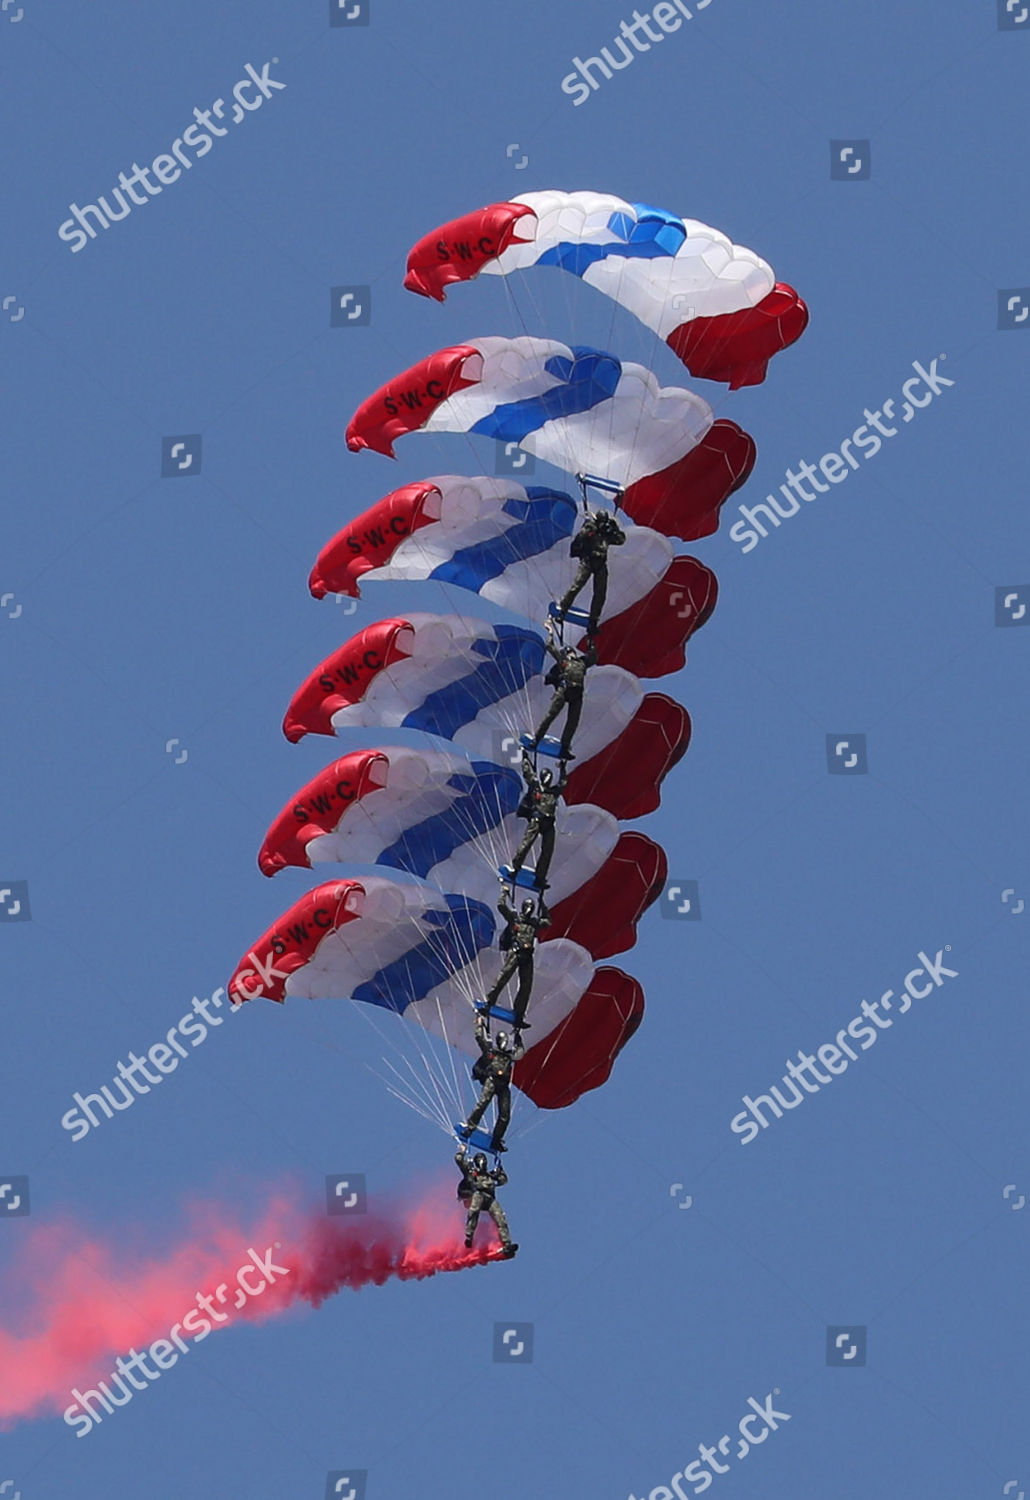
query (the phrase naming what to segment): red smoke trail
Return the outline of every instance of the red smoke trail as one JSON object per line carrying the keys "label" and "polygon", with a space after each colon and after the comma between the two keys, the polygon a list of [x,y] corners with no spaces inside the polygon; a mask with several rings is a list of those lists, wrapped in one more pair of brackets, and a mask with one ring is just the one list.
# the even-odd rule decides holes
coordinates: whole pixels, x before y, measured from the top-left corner
{"label": "red smoke trail", "polygon": [[[387,1208],[363,1215],[332,1218],[303,1209],[290,1197],[272,1199],[255,1225],[246,1229],[215,1204],[193,1208],[182,1242],[159,1254],[122,1251],[67,1222],[32,1229],[16,1262],[4,1275],[5,1299],[15,1310],[0,1328],[0,1426],[8,1427],[18,1420],[65,1409],[72,1389],[109,1377],[115,1358],[167,1338],[176,1325],[189,1351],[206,1336],[183,1319],[202,1320],[198,1294],[213,1295],[220,1286],[229,1288],[225,1299],[212,1304],[227,1320],[209,1321],[209,1333],[243,1318],[263,1320],[303,1301],[315,1307],[345,1286],[355,1290],[396,1277],[408,1281],[501,1259],[500,1245],[481,1228],[474,1250],[463,1248],[461,1205],[429,1198],[409,1209]],[[250,1263],[249,1288],[259,1279],[248,1253],[252,1246],[260,1259],[268,1251],[278,1270],[264,1290],[235,1307],[237,1269]]]}

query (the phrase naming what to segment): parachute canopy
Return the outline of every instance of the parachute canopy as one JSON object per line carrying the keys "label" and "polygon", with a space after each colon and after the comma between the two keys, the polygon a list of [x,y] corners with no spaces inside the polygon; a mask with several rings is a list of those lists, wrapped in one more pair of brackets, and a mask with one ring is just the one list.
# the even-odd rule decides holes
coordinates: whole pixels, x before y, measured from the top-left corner
{"label": "parachute canopy", "polygon": [[[363,582],[436,581],[462,588],[534,621],[544,618],[550,601],[560,598],[572,582],[577,568],[569,547],[578,508],[571,498],[554,490],[522,486],[509,479],[447,475],[403,485],[352,520],[322,550],[309,579],[316,598],[331,592],[358,596]],[[715,575],[694,558],[674,557],[671,541],[649,527],[627,526],[624,543],[608,553],[609,582],[602,629],[596,643],[599,664],[618,664],[642,677],[663,675],[683,665],[685,641],[709,615],[715,599]]]}
{"label": "parachute canopy", "polygon": [[776,280],[769,264],[752,251],[732,243],[723,233],[696,220],[680,218],[664,210],[601,193],[541,191],[489,206],[442,225],[419,241],[409,254],[406,288],[443,301],[446,286],[485,273],[504,275],[538,266],[553,266],[576,276],[625,307],[669,345],[694,376],[728,383],[731,389],[763,381],[769,358],[798,339],[808,323],[808,309],[793,287]]}
{"label": "parachute canopy", "polygon": [[[454,742],[473,755],[499,760],[506,736],[514,746],[520,733],[540,722],[553,694],[542,677],[546,654],[541,634],[529,628],[449,615],[412,613],[405,618],[390,618],[366,627],[319,665],[293,697],[282,726],[287,738],[295,742],[308,733],[335,734],[349,727],[399,727],[422,731]],[[642,702],[643,692],[635,676],[616,666],[597,666],[588,673],[576,754],[585,761],[612,742],[628,725]]]}
{"label": "parachute canopy", "polygon": [[[287,738],[295,743],[308,734],[339,735],[351,727],[410,728],[448,739],[474,757],[501,762],[518,756],[518,736],[527,726],[538,723],[551,696],[541,673],[544,657],[542,639],[532,631],[447,616],[413,614],[376,623],[359,632],[317,667],[293,696],[282,725]],[[661,780],[686,751],[692,730],[686,709],[664,694],[644,694],[636,677],[618,666],[597,666],[588,673],[574,766],[564,793],[566,802],[591,802],[621,818],[639,817],[659,806]]]}
{"label": "parachute canopy", "polygon": [[[308,866],[332,861],[386,865],[423,878],[446,891],[461,891],[490,905],[496,899],[498,871],[520,839],[523,826],[516,815],[524,793],[521,776],[512,768],[470,758],[458,752],[388,745],[341,758],[301,789],[277,818],[263,844],[258,864],[269,875],[289,864]],[[597,874],[618,842],[618,827],[613,815],[589,803],[570,806],[558,803],[556,854],[548,872],[550,905],[572,895]]]}
{"label": "parachute canopy", "polygon": [[[270,828],[259,853],[259,868],[270,877],[289,866],[320,867],[329,862],[389,866],[423,878],[446,891],[459,891],[491,905],[496,898],[498,865],[507,862],[524,828],[515,816],[525,791],[521,776],[511,767],[473,760],[456,752],[399,745],[354,752],[332,763],[296,793]],[[637,833],[620,834],[614,817],[591,803],[559,804],[556,852],[548,873],[552,922],[542,935],[545,942],[560,936],[572,939],[597,959],[624,951],[636,942],[635,925],[664,882],[665,856],[659,845]]]}
{"label": "parachute canopy", "polygon": [[[352,999],[395,1014],[472,1056],[478,1055],[472,1001],[481,996],[500,970],[502,955],[494,943],[495,918],[487,906],[462,896],[446,894],[423,882],[401,883],[381,876],[322,884],[301,898],[255,943],[239,963],[227,987],[232,1003],[264,998]],[[604,1081],[619,1050],[639,1022],[644,1003],[639,984],[617,969],[596,969],[587,951],[561,936],[540,946],[536,958],[533,997],[533,1043],[515,1074],[515,1081],[540,1107],[561,1107]]]}
{"label": "parachute canopy", "polygon": [[733,422],[714,422],[712,410],[702,398],[681,387],[663,388],[650,370],[588,346],[572,347],[551,339],[485,337],[440,350],[387,383],[360,406],[347,427],[346,440],[352,452],[370,448],[392,458],[395,439],[413,431],[469,433],[515,444],[570,473],[598,476],[625,489],[620,503],[633,521],[688,540],[709,534],[717,528],[719,505],[745,480],[755,460],[754,442]]}

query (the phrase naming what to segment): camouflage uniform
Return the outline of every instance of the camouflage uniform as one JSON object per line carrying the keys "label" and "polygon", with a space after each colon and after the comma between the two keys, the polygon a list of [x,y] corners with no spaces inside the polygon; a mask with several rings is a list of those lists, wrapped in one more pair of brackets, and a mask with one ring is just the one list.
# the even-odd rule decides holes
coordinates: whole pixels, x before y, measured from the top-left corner
{"label": "camouflage uniform", "polygon": [[486,997],[490,1005],[495,1004],[508,982],[518,972],[518,989],[512,1008],[515,1018],[514,1024],[519,1029],[523,1024],[532,989],[534,970],[534,950],[538,931],[551,923],[548,914],[526,914],[512,906],[506,895],[502,895],[497,907],[508,923],[500,943],[508,950],[501,971]]}
{"label": "camouflage uniform", "polygon": [[455,1161],[462,1173],[462,1179],[457,1190],[458,1196],[467,1206],[465,1233],[466,1245],[471,1245],[481,1212],[485,1209],[495,1223],[502,1246],[507,1250],[512,1244],[511,1235],[505,1214],[495,1197],[496,1188],[504,1186],[509,1179],[501,1166],[491,1171],[479,1171],[468,1158],[466,1148],[455,1154]]}
{"label": "camouflage uniform", "polygon": [[478,1126],[492,1101],[496,1100],[496,1114],[490,1149],[496,1152],[503,1148],[503,1139],[510,1120],[511,1110],[510,1083],[514,1064],[525,1055],[525,1047],[518,1041],[512,1048],[503,1050],[495,1047],[487,1036],[484,1018],[476,1018],[476,1039],[481,1053],[472,1070],[472,1077],[482,1085],[479,1100],[465,1122],[463,1129],[470,1132]]}
{"label": "camouflage uniform", "polygon": [[523,751],[522,770],[528,789],[518,809],[518,815],[528,820],[527,830],[511,861],[512,870],[517,874],[521,869],[535,841],[540,838],[540,853],[536,863],[536,885],[539,890],[547,887],[547,875],[555,847],[555,820],[559,798],[564,788],[564,781],[544,787],[527,754]]}
{"label": "camouflage uniform", "polygon": [[591,646],[584,654],[570,646],[558,647],[551,641],[545,641],[545,648],[554,659],[555,664],[546,675],[545,682],[555,688],[551,704],[533,735],[534,744],[538,744],[563,708],[567,709],[560,745],[560,758],[564,760],[571,758],[572,743],[580,721],[587,669],[596,663],[596,654]]}
{"label": "camouflage uniform", "polygon": [[579,566],[574,580],[557,605],[562,618],[591,577],[593,586],[587,631],[591,637],[596,635],[607,596],[608,580],[608,546],[624,544],[625,535],[614,520],[604,511],[588,517],[580,531],[573,537],[570,547],[571,556],[579,558]]}

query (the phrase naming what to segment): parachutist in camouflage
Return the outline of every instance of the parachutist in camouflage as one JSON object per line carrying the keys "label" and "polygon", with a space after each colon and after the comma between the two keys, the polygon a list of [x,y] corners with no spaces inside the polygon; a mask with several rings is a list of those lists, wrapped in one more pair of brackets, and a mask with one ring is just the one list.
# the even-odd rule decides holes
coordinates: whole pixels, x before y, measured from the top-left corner
{"label": "parachutist in camouflage", "polygon": [[597,663],[597,654],[591,643],[583,653],[570,646],[557,647],[553,639],[553,623],[547,619],[545,626],[548,638],[543,644],[555,662],[545,677],[545,682],[555,688],[551,704],[529,742],[531,748],[535,748],[564,707],[567,711],[561,738],[559,757],[562,761],[573,760],[572,745],[581,717],[587,669]]}
{"label": "parachutist in camouflage", "polygon": [[597,633],[607,596],[608,580],[608,548],[621,545],[626,541],[625,534],[613,516],[602,510],[589,515],[578,533],[573,536],[570,546],[570,554],[579,560],[579,567],[572,583],[558,603],[557,616],[562,619],[578,595],[591,579],[593,584],[587,629],[588,637],[593,638]]}
{"label": "parachutist in camouflage", "polygon": [[510,1042],[505,1033],[499,1032],[492,1042],[489,1037],[486,1018],[478,1015],[475,1024],[475,1036],[481,1052],[472,1069],[472,1078],[482,1085],[480,1096],[475,1107],[459,1130],[459,1134],[466,1137],[477,1127],[492,1101],[496,1101],[496,1113],[490,1149],[496,1154],[505,1150],[504,1137],[511,1117],[511,1100],[510,1085],[514,1064],[524,1056],[526,1050],[520,1041]]}
{"label": "parachutist in camouflage", "polygon": [[525,1018],[532,990],[534,969],[534,950],[538,932],[550,924],[551,918],[542,902],[539,914],[532,899],[524,900],[519,910],[514,907],[505,893],[501,897],[497,908],[508,924],[500,939],[500,945],[506,956],[500,974],[485,998],[490,1006],[496,1004],[501,993],[512,977],[517,973],[519,987],[512,1007],[516,1032],[528,1028]]}
{"label": "parachutist in camouflage", "polygon": [[535,869],[535,885],[538,890],[545,890],[548,886],[547,876],[555,847],[555,822],[559,798],[564,789],[566,780],[564,776],[555,784],[552,770],[546,769],[538,775],[528,754],[523,750],[522,761],[522,773],[528,789],[518,808],[518,816],[528,820],[527,829],[511,861],[511,871],[517,876],[537,839],[541,842]]}
{"label": "parachutist in camouflage", "polygon": [[456,1192],[466,1206],[465,1247],[471,1249],[480,1214],[485,1209],[495,1223],[506,1257],[513,1257],[519,1246],[513,1243],[505,1214],[495,1197],[496,1189],[508,1183],[508,1176],[500,1165],[489,1171],[486,1155],[479,1153],[469,1162],[467,1148],[462,1148],[454,1158],[463,1176]]}

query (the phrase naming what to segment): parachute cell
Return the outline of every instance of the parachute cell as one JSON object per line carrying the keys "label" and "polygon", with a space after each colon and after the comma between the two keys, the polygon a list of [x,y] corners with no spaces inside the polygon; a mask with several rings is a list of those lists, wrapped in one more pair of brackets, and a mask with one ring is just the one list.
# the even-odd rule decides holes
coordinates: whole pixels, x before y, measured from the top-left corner
{"label": "parachute cell", "polygon": [[433,231],[412,247],[405,284],[409,289],[443,301],[445,286],[485,273],[504,275],[538,266],[553,266],[578,277],[629,310],[673,349],[694,376],[728,383],[733,388],[762,382],[770,358],[799,338],[809,321],[806,305],[790,285],[776,281],[769,263],[708,225],[605,193],[546,191],[526,194],[466,215]]}
{"label": "parachute cell", "polygon": [[[413,613],[407,617],[381,621],[360,632],[317,667],[294,696],[284,720],[284,734],[293,742],[310,733],[333,734],[350,727],[376,726],[413,729],[451,740],[473,755],[496,760],[502,738],[515,736],[540,721],[552,696],[542,674],[545,655],[542,638],[535,630],[454,616]],[[639,708],[643,695],[638,679],[618,666],[597,666],[588,674],[582,719],[577,736],[577,756],[590,759],[621,734]]]}
{"label": "parachute cell", "polygon": [[[258,865],[270,876],[289,864],[305,867],[333,862],[388,866],[415,875],[447,891],[461,892],[491,905],[496,898],[498,866],[518,843],[522,827],[516,814],[524,792],[522,778],[510,767],[474,760],[459,753],[400,746],[387,746],[341,758],[300,790],[277,818],[263,844]],[[558,810],[556,852],[548,874],[551,904],[570,898],[596,877],[615,848],[619,835],[613,815],[589,803],[561,804]]]}
{"label": "parachute cell", "polygon": [[[311,574],[311,591],[319,598],[331,591],[359,595],[361,582],[432,581],[458,586],[535,621],[544,617],[550,600],[562,597],[577,569],[569,548],[579,507],[569,496],[554,490],[485,477],[442,476],[400,488],[351,522],[324,548]],[[642,599],[666,576],[674,551],[667,537],[647,527],[630,526],[609,560],[608,600],[602,618],[613,618]]]}
{"label": "parachute cell", "polygon": [[[680,387],[663,388],[650,370],[599,350],[545,339],[487,337],[437,352],[386,384],[358,408],[347,428],[347,445],[354,451],[369,448],[391,457],[396,438],[413,431],[470,433],[519,446],[570,473],[600,476],[626,490],[621,502],[630,518],[668,534],[690,540],[714,530],[713,513],[753,464],[753,443],[734,423],[715,424],[710,406],[698,395]],[[714,453],[700,445],[718,427]]]}
{"label": "parachute cell", "polygon": [[[493,943],[495,919],[487,907],[462,896],[448,895],[422,882],[402,884],[376,876],[327,883],[304,895],[244,956],[227,985],[233,1004],[263,998],[353,999],[396,1014],[471,1056],[477,1056],[472,999],[483,994],[501,968],[501,954]],[[533,992],[533,1049],[538,1055],[535,1067],[527,1070],[519,1086],[542,1107],[559,1108],[604,1080],[637,1003],[616,971],[596,970],[587,951],[564,937],[540,946]],[[575,1020],[584,1001],[584,1016]]]}
{"label": "parachute cell", "polygon": [[635,944],[637,922],[663,889],[667,872],[667,860],[663,849],[640,832],[632,831],[622,834],[614,850],[596,875],[573,894],[552,908],[552,924],[543,936],[545,942],[560,937],[567,937],[584,947],[596,961],[623,952]]}
{"label": "parachute cell", "polygon": [[649,693],[643,699],[634,717],[621,734],[590,759],[576,765],[570,776],[565,792],[567,802],[588,801],[608,809],[619,820],[633,819],[654,811],[660,804],[660,787],[664,778],[685,753],[690,743],[691,721],[686,709],[665,694]]}

